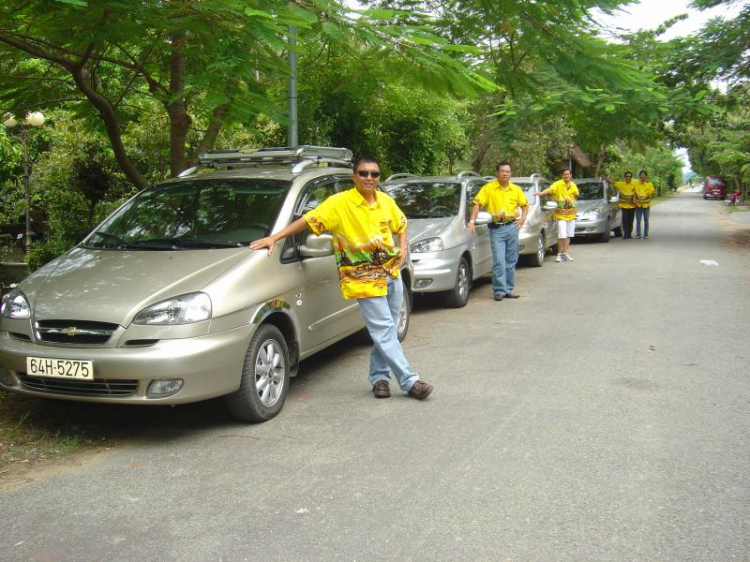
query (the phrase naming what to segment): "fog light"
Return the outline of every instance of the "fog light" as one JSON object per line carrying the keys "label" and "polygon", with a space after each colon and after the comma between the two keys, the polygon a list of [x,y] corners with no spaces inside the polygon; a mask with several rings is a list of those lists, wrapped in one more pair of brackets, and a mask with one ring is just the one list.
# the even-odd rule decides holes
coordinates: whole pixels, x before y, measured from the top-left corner
{"label": "fog light", "polygon": [[13,372],[7,369],[0,367],[0,384],[9,387],[13,387],[18,384],[18,380]]}
{"label": "fog light", "polygon": [[182,388],[184,381],[181,379],[169,379],[165,380],[154,380],[150,385],[147,394],[149,397],[156,398],[161,398],[170,396],[176,394]]}
{"label": "fog light", "polygon": [[415,288],[420,289],[426,288],[430,286],[434,280],[430,279],[419,279],[415,284]]}

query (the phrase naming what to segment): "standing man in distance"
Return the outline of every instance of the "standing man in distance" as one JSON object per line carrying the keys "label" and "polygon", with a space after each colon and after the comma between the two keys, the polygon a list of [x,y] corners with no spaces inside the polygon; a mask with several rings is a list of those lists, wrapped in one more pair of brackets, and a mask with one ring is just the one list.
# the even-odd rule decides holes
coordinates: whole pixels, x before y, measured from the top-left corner
{"label": "standing man in distance", "polygon": [[493,222],[489,224],[493,262],[492,271],[492,287],[495,301],[501,301],[505,298],[517,299],[519,296],[513,292],[515,286],[515,270],[518,259],[518,231],[525,222],[528,211],[527,199],[522,189],[514,184],[510,183],[511,167],[509,161],[502,161],[495,166],[496,179],[484,185],[475,196],[467,230],[471,233],[475,233],[475,220],[481,206],[493,216]]}
{"label": "standing man in distance", "polygon": [[374,343],[370,356],[369,378],[375,398],[390,398],[390,370],[394,373],[401,389],[417,400],[425,400],[433,390],[434,386],[421,380],[408,364],[397,336],[397,322],[403,298],[403,286],[400,278],[400,269],[407,255],[407,220],[392,198],[376,189],[380,179],[380,168],[378,160],[371,156],[362,156],[355,161],[353,178],[355,188],[330,196],[316,208],[278,232],[249,244],[252,250],[267,248],[270,256],[279,240],[309,228],[317,235],[330,231],[334,238],[334,247],[343,299],[356,299],[367,329]]}
{"label": "standing man in distance", "polygon": [[643,219],[643,233],[645,239],[649,239],[649,218],[651,201],[655,192],[655,188],[649,180],[645,170],[639,171],[639,181],[635,183],[635,195],[634,199],[635,205],[636,230],[635,239],[641,238],[641,223]]}
{"label": "standing man in distance", "polygon": [[561,179],[553,183],[546,189],[540,192],[536,192],[536,196],[550,194],[558,205],[555,211],[555,217],[558,230],[558,253],[555,262],[574,261],[569,252],[570,239],[575,236],[576,203],[579,193],[577,186],[571,179],[571,172],[569,168],[563,168]]}
{"label": "standing man in distance", "polygon": [[602,177],[617,189],[619,196],[619,205],[622,215],[623,235],[623,239],[631,239],[635,214],[635,184],[632,180],[633,176],[632,172],[626,171],[624,174],[624,181],[618,181],[614,182],[607,176]]}

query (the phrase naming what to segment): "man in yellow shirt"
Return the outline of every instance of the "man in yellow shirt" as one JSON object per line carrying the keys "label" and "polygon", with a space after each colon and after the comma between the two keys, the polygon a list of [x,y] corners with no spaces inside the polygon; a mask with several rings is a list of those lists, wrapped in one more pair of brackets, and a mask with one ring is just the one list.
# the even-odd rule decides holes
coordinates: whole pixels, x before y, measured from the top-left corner
{"label": "man in yellow shirt", "polygon": [[[330,196],[316,208],[278,232],[249,244],[252,250],[267,248],[270,256],[279,240],[309,228],[317,235],[330,231],[334,238],[334,247],[342,292],[345,299],[357,299],[366,326],[374,344],[370,357],[369,378],[375,398],[390,398],[390,370],[394,373],[401,389],[418,400],[425,400],[433,390],[433,385],[421,380],[408,364],[397,336],[397,321],[403,298],[403,286],[398,274],[406,256],[407,233],[407,220],[392,198],[376,189],[381,175],[379,163],[373,156],[363,156],[355,161],[353,178],[355,188]],[[394,240],[394,234],[398,239],[398,245]]]}
{"label": "man in yellow shirt", "polygon": [[619,207],[621,210],[623,235],[623,239],[632,239],[632,234],[635,211],[635,184],[632,180],[633,174],[629,171],[624,172],[624,181],[619,181],[613,182],[608,176],[602,176],[618,191],[619,197]]}
{"label": "man in yellow shirt", "polygon": [[501,161],[495,168],[496,179],[484,185],[475,196],[467,230],[471,233],[475,233],[475,221],[480,208],[485,208],[493,216],[494,222],[489,224],[493,262],[492,271],[492,287],[495,301],[501,301],[505,298],[515,299],[520,297],[512,291],[515,287],[515,270],[518,259],[518,231],[525,222],[528,211],[527,199],[522,189],[510,182],[511,166],[509,162]]}
{"label": "man in yellow shirt", "polygon": [[579,193],[577,186],[571,179],[571,171],[567,168],[563,168],[561,179],[551,184],[547,189],[536,193],[536,196],[550,194],[557,204],[555,211],[555,216],[558,232],[558,253],[555,262],[574,261],[569,252],[570,239],[575,236],[576,203]]}
{"label": "man in yellow shirt", "polygon": [[634,200],[635,206],[636,230],[635,239],[641,238],[641,223],[643,219],[643,233],[645,239],[649,239],[649,218],[651,201],[655,192],[653,184],[649,181],[645,170],[639,171],[639,181],[635,183],[635,193]]}

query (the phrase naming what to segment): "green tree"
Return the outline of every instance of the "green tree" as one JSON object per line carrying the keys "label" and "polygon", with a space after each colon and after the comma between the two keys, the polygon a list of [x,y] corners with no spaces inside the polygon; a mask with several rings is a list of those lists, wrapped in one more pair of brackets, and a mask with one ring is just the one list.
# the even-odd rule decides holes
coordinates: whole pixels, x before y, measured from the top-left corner
{"label": "green tree", "polygon": [[[120,169],[133,184],[142,189],[147,183],[123,140],[124,123],[137,118],[137,98],[150,97],[160,105],[168,123],[170,174],[175,175],[196,160],[198,153],[213,147],[222,128],[233,123],[249,123],[261,112],[283,118],[283,113],[270,101],[267,91],[270,82],[286,72],[284,58],[290,24],[298,28],[298,50],[318,49],[320,43],[365,46],[364,54],[395,59],[414,68],[414,74],[451,88],[471,89],[480,86],[483,80],[449,57],[425,26],[426,17],[408,13],[410,25],[400,13],[383,9],[358,13],[332,0],[312,0],[308,2],[220,0],[185,2],[174,0],[7,0],[0,8],[0,67],[2,99],[19,110],[60,101],[69,104],[76,101],[80,116],[96,116],[107,136]],[[201,130],[196,145],[188,148],[188,137],[195,126]]]}

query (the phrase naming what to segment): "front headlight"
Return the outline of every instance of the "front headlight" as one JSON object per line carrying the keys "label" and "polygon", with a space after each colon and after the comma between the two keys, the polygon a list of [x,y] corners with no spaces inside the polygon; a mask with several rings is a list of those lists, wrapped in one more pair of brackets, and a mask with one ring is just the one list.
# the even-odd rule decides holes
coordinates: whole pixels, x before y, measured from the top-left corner
{"label": "front headlight", "polygon": [[443,239],[435,237],[422,240],[411,245],[410,249],[412,253],[418,253],[433,252],[442,251],[444,247]]}
{"label": "front headlight", "polygon": [[601,209],[597,209],[589,210],[579,214],[577,218],[583,220],[595,220],[600,218],[601,214]]}
{"label": "front headlight", "polygon": [[212,308],[210,297],[204,293],[198,292],[184,295],[157,303],[139,312],[132,322],[136,324],[151,325],[173,325],[188,324],[203,321],[211,318]]}
{"label": "front headlight", "polygon": [[25,296],[20,290],[15,289],[2,297],[2,304],[0,308],[0,315],[6,318],[17,319],[30,319],[30,306]]}

